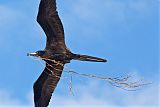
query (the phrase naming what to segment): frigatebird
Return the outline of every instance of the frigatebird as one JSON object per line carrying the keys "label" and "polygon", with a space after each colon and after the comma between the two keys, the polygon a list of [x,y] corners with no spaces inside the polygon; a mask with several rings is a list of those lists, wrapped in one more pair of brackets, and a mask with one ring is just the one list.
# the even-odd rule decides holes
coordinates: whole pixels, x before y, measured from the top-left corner
{"label": "frigatebird", "polygon": [[58,14],[56,4],[56,0],[41,0],[40,2],[39,9],[37,17],[37,21],[40,25],[45,33],[47,38],[46,45],[45,49],[43,50],[38,51],[34,53],[29,53],[26,55],[30,56],[34,56],[40,58],[45,61],[46,65],[46,66],[39,78],[38,78],[34,84],[33,88],[34,92],[34,99],[35,107],[47,107],[49,104],[52,94],[54,91],[60,79],[64,66],[66,63],[70,63],[71,60],[90,61],[95,62],[106,62],[107,60],[100,58],[95,57],[86,55],[76,54],[72,53],[67,47],[65,43],[64,35],[64,31],[63,26]]}

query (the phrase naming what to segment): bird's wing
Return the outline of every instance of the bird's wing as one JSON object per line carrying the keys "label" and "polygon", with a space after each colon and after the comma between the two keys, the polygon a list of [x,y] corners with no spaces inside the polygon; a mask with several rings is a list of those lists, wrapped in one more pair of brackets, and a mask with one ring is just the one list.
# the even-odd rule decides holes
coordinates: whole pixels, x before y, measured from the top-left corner
{"label": "bird's wing", "polygon": [[61,52],[65,52],[67,48],[65,44],[64,35],[64,31],[62,23],[59,17],[58,13],[56,9],[57,8],[56,5],[56,0],[41,0],[39,7],[39,13],[38,11],[37,21],[41,26],[45,33],[47,37],[46,49],[49,50],[56,50],[56,52],[60,51]]}
{"label": "bird's wing", "polygon": [[52,64],[52,68],[50,65],[46,64],[46,67],[40,76],[34,84],[33,88],[34,90],[34,99],[35,107],[47,107],[49,104],[52,94],[54,91],[58,83],[58,82],[60,79],[62,73],[63,67],[63,65],[60,65]]}

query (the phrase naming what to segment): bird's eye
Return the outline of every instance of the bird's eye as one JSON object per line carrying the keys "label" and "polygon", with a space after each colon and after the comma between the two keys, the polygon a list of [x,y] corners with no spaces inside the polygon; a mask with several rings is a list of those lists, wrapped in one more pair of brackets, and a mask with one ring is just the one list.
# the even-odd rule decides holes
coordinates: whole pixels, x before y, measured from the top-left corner
{"label": "bird's eye", "polygon": [[41,56],[46,52],[42,51],[37,51],[36,53],[40,56]]}
{"label": "bird's eye", "polygon": [[36,54],[39,54],[39,51],[37,51]]}

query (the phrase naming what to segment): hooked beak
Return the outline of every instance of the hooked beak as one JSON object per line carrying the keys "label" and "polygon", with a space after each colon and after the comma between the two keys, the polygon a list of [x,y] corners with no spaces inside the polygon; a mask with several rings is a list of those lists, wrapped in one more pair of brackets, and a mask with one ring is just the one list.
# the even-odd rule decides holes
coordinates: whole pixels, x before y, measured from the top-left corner
{"label": "hooked beak", "polygon": [[27,56],[37,56],[37,53],[27,53]]}

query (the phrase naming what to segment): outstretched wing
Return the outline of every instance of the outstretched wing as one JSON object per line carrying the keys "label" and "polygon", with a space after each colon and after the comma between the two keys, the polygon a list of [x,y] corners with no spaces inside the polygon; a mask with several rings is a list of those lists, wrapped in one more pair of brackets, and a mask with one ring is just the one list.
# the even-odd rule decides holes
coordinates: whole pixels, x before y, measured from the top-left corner
{"label": "outstretched wing", "polygon": [[61,65],[52,64],[53,67],[49,66],[51,65],[46,64],[46,67],[40,76],[34,84],[33,89],[34,87],[34,99],[35,107],[47,107],[49,104],[52,94],[54,91],[57,85],[59,80],[60,80],[61,74],[62,74],[63,66]]}
{"label": "outstretched wing", "polygon": [[64,35],[64,31],[62,23],[58,15],[58,13],[56,9],[56,0],[41,0],[39,7],[39,13],[38,11],[37,21],[41,26],[45,33],[47,37],[46,50],[50,50],[58,52],[65,52],[67,48],[65,44]]}

